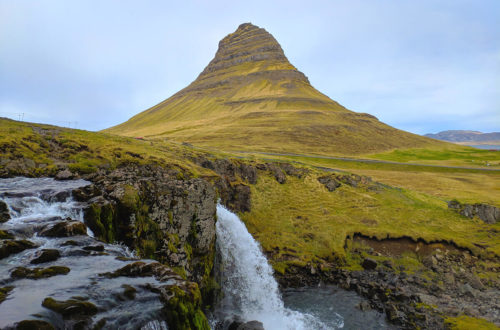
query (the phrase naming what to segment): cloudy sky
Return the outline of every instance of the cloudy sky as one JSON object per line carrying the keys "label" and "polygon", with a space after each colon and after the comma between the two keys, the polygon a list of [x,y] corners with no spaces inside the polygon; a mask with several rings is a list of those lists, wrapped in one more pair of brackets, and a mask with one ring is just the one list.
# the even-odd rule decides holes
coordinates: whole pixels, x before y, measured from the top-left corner
{"label": "cloudy sky", "polygon": [[43,0],[0,0],[0,116],[26,120],[94,130],[98,130],[117,124],[165,99],[194,80],[215,54],[219,40],[236,29],[240,23],[251,22],[268,30],[280,43],[290,61],[305,74],[316,88],[351,110],[373,114],[390,125],[416,133],[426,133],[449,129],[471,129],[483,131],[500,131],[500,0],[411,0],[245,1],[211,1]]}

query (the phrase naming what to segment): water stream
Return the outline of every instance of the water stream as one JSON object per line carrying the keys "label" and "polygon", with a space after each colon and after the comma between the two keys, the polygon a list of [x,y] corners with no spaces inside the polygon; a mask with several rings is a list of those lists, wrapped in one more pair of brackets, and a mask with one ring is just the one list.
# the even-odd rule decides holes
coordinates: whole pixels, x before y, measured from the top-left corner
{"label": "water stream", "polygon": [[[15,236],[15,240],[26,239],[36,244],[36,248],[28,249],[0,260],[0,287],[11,286],[15,287],[0,305],[0,329],[9,329],[17,322],[28,319],[49,321],[58,329],[72,329],[78,320],[64,319],[61,315],[42,306],[42,301],[48,297],[63,301],[77,296],[96,305],[99,311],[85,326],[90,327],[105,319],[105,329],[131,329],[158,330],[167,329],[158,293],[150,288],[160,285],[153,277],[123,278],[108,278],[100,274],[114,271],[139,259],[124,246],[103,243],[96,240],[89,230],[86,235],[58,238],[39,236],[41,229],[68,218],[83,221],[83,204],[73,201],[70,191],[90,183],[82,180],[58,181],[48,178],[13,178],[0,180],[0,199],[7,203],[12,219],[0,225],[0,230],[7,231]],[[288,330],[355,329],[361,327],[368,329],[388,328],[381,314],[373,311],[369,313],[359,311],[355,306],[361,299],[354,294],[330,287],[293,289],[285,290],[282,295],[274,278],[272,269],[257,243],[237,216],[218,204],[216,226],[219,276],[223,297],[213,312],[212,327],[225,329],[232,320],[252,321],[256,320],[262,322],[265,329]],[[20,266],[32,269],[36,267],[65,266],[70,268],[69,274],[37,279],[16,279],[11,276],[12,270]],[[31,263],[43,249],[57,249],[61,256],[56,260],[35,265]],[[135,297],[130,299],[125,293],[126,284],[136,290]],[[87,248],[101,245],[101,251]]]}
{"label": "water stream", "polygon": [[[64,238],[51,238],[39,236],[38,233],[43,227],[67,218],[83,221],[82,205],[72,200],[70,191],[90,183],[82,180],[68,181],[58,181],[48,178],[36,179],[26,178],[0,179],[0,198],[7,203],[12,219],[0,225],[0,230],[5,230],[14,235],[16,239],[27,239],[36,244],[38,248],[28,249],[0,260],[0,286],[14,286],[7,299],[0,304],[0,328],[7,328],[17,322],[28,319],[49,321],[58,329],[72,328],[75,321],[63,319],[59,314],[41,306],[42,302],[47,296],[59,300],[66,300],[73,297],[80,297],[96,305],[100,311],[92,318],[93,324],[105,318],[107,329],[166,329],[166,325],[162,318],[161,310],[163,306],[157,293],[152,292],[149,287],[158,283],[153,277],[109,279],[98,274],[115,271],[130,262],[117,257],[136,258],[126,247],[119,245],[103,244],[92,237],[92,233]],[[39,279],[16,279],[11,277],[11,272],[15,267],[22,266],[27,268],[57,266],[69,266],[70,272],[66,275],[60,275]],[[57,249],[62,256],[57,260],[35,265],[30,263],[43,249]],[[137,292],[134,299],[128,299],[124,294],[124,285],[132,286]],[[85,251],[83,247],[103,245],[103,251]]]}

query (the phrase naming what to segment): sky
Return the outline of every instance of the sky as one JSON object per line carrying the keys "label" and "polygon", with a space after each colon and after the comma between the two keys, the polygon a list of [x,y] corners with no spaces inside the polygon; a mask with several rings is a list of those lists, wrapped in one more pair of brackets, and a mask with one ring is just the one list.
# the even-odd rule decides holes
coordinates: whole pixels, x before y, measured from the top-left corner
{"label": "sky", "polygon": [[220,39],[232,32],[242,23],[250,22],[266,29],[278,40],[290,62],[307,76],[314,87],[351,110],[372,114],[389,125],[419,134],[432,133],[450,129],[468,129],[486,132],[500,131],[500,0],[411,0],[244,1],[78,0],[0,0],[0,116],[90,130],[100,130],[120,123],[167,98],[193,81],[214,56]]}

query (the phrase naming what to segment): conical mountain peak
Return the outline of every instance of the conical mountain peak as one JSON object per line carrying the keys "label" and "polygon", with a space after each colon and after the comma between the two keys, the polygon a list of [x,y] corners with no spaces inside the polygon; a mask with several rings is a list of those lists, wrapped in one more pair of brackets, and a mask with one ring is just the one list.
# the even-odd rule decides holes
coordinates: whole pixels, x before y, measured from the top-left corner
{"label": "conical mountain peak", "polygon": [[253,81],[257,78],[267,79],[271,82],[284,82],[291,80],[305,84],[309,84],[307,77],[296,69],[288,60],[283,51],[280,45],[272,35],[264,29],[249,23],[244,23],[239,26],[236,31],[223,38],[219,43],[218,49],[215,56],[194,82],[185,91],[212,89],[214,84],[219,86],[231,83],[233,87],[239,86]]}
{"label": "conical mountain peak", "polygon": [[307,78],[290,63],[278,41],[266,30],[250,23],[244,23],[220,41],[214,58],[191,84],[164,101],[120,124],[106,131],[122,135],[167,138],[199,146],[214,147],[223,150],[237,150],[341,155],[379,152],[400,147],[420,147],[437,142],[392,128],[369,115],[350,111],[312,87]]}

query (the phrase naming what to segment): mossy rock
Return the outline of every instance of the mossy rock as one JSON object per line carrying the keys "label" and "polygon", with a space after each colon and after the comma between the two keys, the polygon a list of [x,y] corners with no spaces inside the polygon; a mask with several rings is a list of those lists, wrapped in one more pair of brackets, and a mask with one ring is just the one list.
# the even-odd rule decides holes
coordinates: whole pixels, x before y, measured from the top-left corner
{"label": "mossy rock", "polygon": [[59,251],[55,249],[44,249],[37,254],[35,259],[31,260],[30,264],[37,264],[44,263],[52,261],[59,259],[61,255]]}
{"label": "mossy rock", "polygon": [[9,286],[5,287],[0,287],[0,303],[2,303],[7,297],[10,292],[11,291],[12,291],[14,287],[12,286]]}
{"label": "mossy rock", "polygon": [[200,330],[207,330],[211,329],[205,315],[201,309],[201,296],[197,283],[189,282],[183,290],[177,286],[169,286],[162,289],[161,298],[165,306],[165,311],[169,328],[183,330],[197,329]]}
{"label": "mossy rock", "polygon": [[55,327],[51,324],[45,321],[39,320],[24,320],[18,323],[17,322],[15,329],[18,330],[35,330],[33,329],[40,330],[55,330]]}
{"label": "mossy rock", "polygon": [[80,235],[87,235],[87,229],[85,224],[79,221],[62,221],[43,230],[40,234],[41,236],[50,237],[64,237]]}
{"label": "mossy rock", "polygon": [[70,272],[70,268],[63,266],[53,266],[45,268],[37,268],[31,269],[23,267],[18,267],[14,269],[11,273],[11,278],[18,278],[37,279],[46,278],[58,275],[65,275]]}
{"label": "mossy rock", "polygon": [[0,200],[0,223],[2,223],[6,222],[10,219],[10,215],[8,207],[6,203],[5,202]]}
{"label": "mossy rock", "polygon": [[0,231],[0,239],[12,239],[15,237],[7,231],[1,230]]}
{"label": "mossy rock", "polygon": [[35,248],[36,246],[35,244],[27,240],[4,240],[0,242],[0,259],[6,258],[12,254],[15,254],[23,251],[27,249]]}
{"label": "mossy rock", "polygon": [[135,299],[136,294],[137,292],[137,288],[136,290],[133,286],[126,284],[122,285],[122,287],[123,288],[124,288],[123,294],[127,299],[131,300]]}
{"label": "mossy rock", "polygon": [[97,313],[98,311],[97,307],[93,304],[87,301],[83,301],[75,299],[69,299],[65,301],[59,301],[49,297],[42,302],[42,306],[60,314],[64,317],[67,318],[75,316],[91,316]]}

